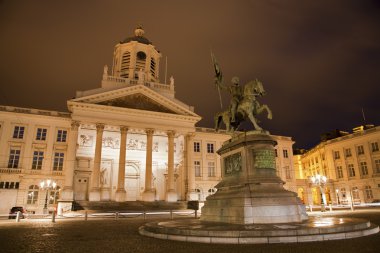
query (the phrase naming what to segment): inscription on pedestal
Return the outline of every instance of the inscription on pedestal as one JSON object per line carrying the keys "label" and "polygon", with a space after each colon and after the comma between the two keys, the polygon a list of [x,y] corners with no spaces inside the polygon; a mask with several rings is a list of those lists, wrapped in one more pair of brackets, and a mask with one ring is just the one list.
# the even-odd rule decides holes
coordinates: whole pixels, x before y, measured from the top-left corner
{"label": "inscription on pedestal", "polygon": [[254,168],[266,168],[275,169],[275,154],[274,150],[273,150],[267,149],[269,150],[253,150]]}
{"label": "inscription on pedestal", "polygon": [[230,175],[240,173],[238,172],[242,171],[241,153],[240,152],[231,155],[224,158],[224,169],[225,175]]}

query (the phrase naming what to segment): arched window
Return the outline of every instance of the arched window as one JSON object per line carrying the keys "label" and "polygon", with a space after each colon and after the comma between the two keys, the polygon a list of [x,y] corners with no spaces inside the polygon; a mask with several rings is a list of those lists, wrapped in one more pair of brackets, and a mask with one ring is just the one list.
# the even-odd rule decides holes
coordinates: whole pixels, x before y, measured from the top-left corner
{"label": "arched window", "polygon": [[156,69],[156,63],[154,58],[151,58],[150,68],[151,76],[154,77],[155,77]]}
{"label": "arched window", "polygon": [[60,196],[60,192],[61,188],[58,186],[55,187],[57,188],[50,190],[49,203],[50,204],[57,204],[58,202],[58,200]]}
{"label": "arched window", "polygon": [[373,193],[371,187],[372,186],[365,186],[366,199],[373,199]]}
{"label": "arched window", "polygon": [[144,52],[140,51],[139,51],[136,56],[136,71],[139,71],[141,69],[143,72],[145,69],[146,54]]}
{"label": "arched window", "polygon": [[130,52],[125,52],[122,57],[121,63],[120,76],[126,78],[130,77],[129,76],[130,60]]}
{"label": "arched window", "polygon": [[27,204],[36,204],[38,199],[39,187],[36,185],[32,185],[29,187],[27,199]]}

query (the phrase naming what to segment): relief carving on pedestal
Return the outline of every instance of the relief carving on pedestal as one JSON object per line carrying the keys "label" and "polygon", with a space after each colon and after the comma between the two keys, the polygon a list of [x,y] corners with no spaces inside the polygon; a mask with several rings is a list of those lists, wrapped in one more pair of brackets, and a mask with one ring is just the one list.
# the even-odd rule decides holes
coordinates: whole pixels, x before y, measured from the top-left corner
{"label": "relief carving on pedestal", "polygon": [[241,154],[240,152],[231,155],[224,158],[224,169],[225,175],[230,175],[240,173],[238,172],[242,171],[242,159]]}

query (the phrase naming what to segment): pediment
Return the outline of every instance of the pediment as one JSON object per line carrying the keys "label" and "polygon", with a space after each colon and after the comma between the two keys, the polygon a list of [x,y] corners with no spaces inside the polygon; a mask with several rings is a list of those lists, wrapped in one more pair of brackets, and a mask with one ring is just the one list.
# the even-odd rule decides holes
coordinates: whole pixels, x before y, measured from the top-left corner
{"label": "pediment", "polygon": [[130,95],[126,96],[108,100],[96,103],[96,104],[109,106],[127,108],[141,110],[160,112],[177,114],[176,112],[172,110],[153,100],[145,95],[140,93]]}
{"label": "pediment", "polygon": [[166,113],[199,118],[201,117],[192,111],[191,107],[175,99],[171,99],[160,94],[149,88],[142,85],[131,86],[117,89],[105,91],[100,90],[97,92],[90,95],[79,97],[68,101],[69,110],[75,104],[80,104],[88,106],[92,105],[103,106],[101,107],[108,106],[112,109],[118,109],[122,110],[124,109],[141,110],[153,112]]}

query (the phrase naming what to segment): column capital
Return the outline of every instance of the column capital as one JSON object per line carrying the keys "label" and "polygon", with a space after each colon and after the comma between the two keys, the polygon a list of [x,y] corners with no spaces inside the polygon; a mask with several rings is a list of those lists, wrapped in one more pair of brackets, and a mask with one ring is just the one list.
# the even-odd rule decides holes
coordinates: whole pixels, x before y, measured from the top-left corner
{"label": "column capital", "polygon": [[154,131],[154,129],[153,129],[147,128],[149,129],[145,129],[146,134],[149,135],[153,135]]}
{"label": "column capital", "polygon": [[77,131],[80,125],[80,122],[78,121],[72,121],[71,124],[71,130],[73,131]]}
{"label": "column capital", "polygon": [[120,132],[122,133],[126,133],[129,129],[129,127],[127,126],[120,126]]}
{"label": "column capital", "polygon": [[101,123],[97,123],[96,126],[97,131],[103,131],[105,126],[105,124]]}
{"label": "column capital", "polygon": [[169,138],[174,138],[176,133],[174,130],[169,130],[168,129],[167,134]]}
{"label": "column capital", "polygon": [[186,134],[186,138],[189,140],[190,140],[195,137],[195,132],[190,132]]}

